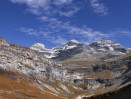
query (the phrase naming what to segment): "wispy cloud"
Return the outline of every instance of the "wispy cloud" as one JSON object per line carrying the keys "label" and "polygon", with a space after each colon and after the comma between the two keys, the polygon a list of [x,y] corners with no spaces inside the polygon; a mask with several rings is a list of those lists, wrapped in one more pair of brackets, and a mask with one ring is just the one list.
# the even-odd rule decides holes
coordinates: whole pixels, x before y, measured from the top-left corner
{"label": "wispy cloud", "polygon": [[40,37],[42,37],[42,38],[47,40],[48,41],[52,43],[59,44],[64,44],[68,41],[66,39],[58,35],[54,36],[50,36],[52,35],[52,32],[44,30],[39,29],[35,29],[31,28],[19,27],[21,28],[16,29],[22,32],[27,33],[29,35]]}
{"label": "wispy cloud", "polygon": [[[131,37],[131,31],[129,30],[119,29],[119,30],[117,29],[113,31],[108,31],[106,34],[102,32],[98,31],[94,31],[94,30],[90,28],[84,27],[78,28],[80,27],[71,26],[69,22],[68,22],[64,24],[63,23],[59,23],[59,24],[53,26],[53,25],[48,24],[48,26],[42,26],[44,27],[39,29],[27,28],[23,27],[19,28],[19,30],[28,34],[28,35],[32,35],[41,37],[53,43],[58,44],[63,44],[70,40],[71,38],[72,40],[75,36],[78,37],[82,38],[83,39],[78,39],[82,42],[87,43],[94,41],[106,39],[109,39],[118,40],[116,39],[122,36]],[[61,33],[61,29],[66,30],[66,33],[64,34],[59,34]],[[47,28],[49,26],[51,27],[47,29],[46,30],[42,28]],[[51,29],[55,30],[52,32],[49,30]],[[65,34],[68,35],[68,38],[65,37]],[[57,36],[56,34],[57,32]]]}
{"label": "wispy cloud", "polygon": [[[19,30],[26,33],[30,35],[38,36],[42,37],[47,40],[53,43],[62,44],[63,44],[71,39],[75,38],[76,37],[80,37],[80,39],[79,40],[83,42],[83,41],[87,42],[91,42],[95,40],[107,39],[109,35],[103,33],[99,31],[95,31],[92,29],[84,26],[82,27],[77,27],[70,24],[70,22],[65,22],[65,23],[54,18],[55,19],[51,19],[47,18],[49,19],[45,20],[49,22],[47,24],[42,26],[42,27],[38,29],[28,28],[23,27],[19,28]],[[45,17],[44,20],[46,19]]]}
{"label": "wispy cloud", "polygon": [[28,8],[27,11],[31,12],[32,13],[37,15],[52,16],[58,15],[66,16],[70,17],[68,16],[72,16],[79,11],[79,7],[78,9],[77,6],[72,3],[74,1],[72,0],[9,0],[13,3],[26,4]]}
{"label": "wispy cloud", "polygon": [[108,33],[110,36],[110,38],[112,38],[116,39],[117,36],[117,38],[125,36],[127,37],[131,37],[131,31],[126,29],[117,29],[113,31],[109,31]]}
{"label": "wispy cloud", "polygon": [[108,8],[106,7],[104,3],[103,3],[99,0],[89,0],[91,6],[94,12],[99,14],[103,16],[104,15],[108,15]]}
{"label": "wispy cloud", "polygon": [[[37,15],[41,15],[52,16],[57,15],[69,17],[73,16],[75,14],[82,9],[82,6],[80,6],[80,4],[79,0],[8,0],[11,1],[13,3],[26,4],[28,7],[27,11],[28,11],[32,13]],[[89,1],[90,6],[91,6],[93,11],[98,14],[103,15],[108,15],[108,8],[106,7],[104,3],[99,0],[82,0],[80,1],[84,4],[82,5],[87,4],[85,2]]]}
{"label": "wispy cloud", "polygon": [[[74,16],[77,12],[81,10],[81,7],[77,5],[80,5],[73,2],[78,2],[74,0],[9,0],[12,2],[18,4],[26,4],[27,6],[27,11],[31,12],[32,14],[36,15],[37,19],[39,19],[39,21],[43,22],[43,26],[39,26],[42,28],[37,28],[37,29],[22,27],[18,29],[22,32],[28,33],[30,35],[39,36],[44,38],[48,40],[53,43],[62,44],[66,42],[68,40],[75,37],[80,38],[78,37],[82,38],[81,41],[86,41],[90,42],[96,40],[104,39],[108,38],[109,35],[103,33],[99,31],[94,30],[86,26],[84,26],[78,27],[72,24],[68,21],[59,20],[61,16],[68,17]],[[107,15],[108,13],[107,7],[105,7],[104,3],[102,3],[98,0],[89,0],[90,4],[93,9],[94,12],[103,15]],[[66,37],[67,35],[68,37],[68,38]],[[84,0],[83,1],[84,3]]]}
{"label": "wispy cloud", "polygon": [[35,30],[31,28],[30,28],[21,27],[17,29],[20,30],[22,32],[28,33],[28,35],[30,35],[39,36],[38,32]]}

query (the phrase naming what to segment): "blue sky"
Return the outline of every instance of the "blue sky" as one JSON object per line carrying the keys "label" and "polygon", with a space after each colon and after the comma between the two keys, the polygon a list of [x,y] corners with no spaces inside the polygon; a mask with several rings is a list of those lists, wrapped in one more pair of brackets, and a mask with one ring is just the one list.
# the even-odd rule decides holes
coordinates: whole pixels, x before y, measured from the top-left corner
{"label": "blue sky", "polygon": [[98,40],[109,39],[122,44],[123,46],[127,47],[131,47],[131,0],[0,0],[0,36],[4,38],[9,42],[24,46],[30,46],[35,43],[37,42],[45,44],[46,47],[49,48],[63,44],[68,41],[72,39],[75,39],[82,42],[87,43]]}

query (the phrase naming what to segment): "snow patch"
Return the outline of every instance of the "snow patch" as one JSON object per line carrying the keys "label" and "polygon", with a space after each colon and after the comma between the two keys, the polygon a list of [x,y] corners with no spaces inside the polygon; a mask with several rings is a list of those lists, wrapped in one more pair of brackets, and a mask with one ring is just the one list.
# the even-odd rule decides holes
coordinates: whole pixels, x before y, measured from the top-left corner
{"label": "snow patch", "polygon": [[44,45],[40,43],[37,43],[33,45],[30,47],[30,49],[35,50],[41,52],[43,52],[45,49],[45,45]]}
{"label": "snow patch", "polygon": [[73,39],[69,42],[77,43],[81,43],[77,41],[78,40]]}
{"label": "snow patch", "polygon": [[82,97],[81,96],[77,96],[76,99],[82,99]]}
{"label": "snow patch", "polygon": [[75,45],[73,46],[68,46],[65,48],[66,50],[75,48],[77,46]]}

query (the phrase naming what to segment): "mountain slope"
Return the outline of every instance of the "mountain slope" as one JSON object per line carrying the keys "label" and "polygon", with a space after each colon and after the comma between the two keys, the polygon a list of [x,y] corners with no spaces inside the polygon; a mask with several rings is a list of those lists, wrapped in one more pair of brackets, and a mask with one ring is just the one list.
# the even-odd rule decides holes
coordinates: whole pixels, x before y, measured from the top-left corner
{"label": "mountain slope", "polygon": [[0,70],[0,99],[62,99],[62,98],[55,96],[55,95],[40,89],[41,88],[39,88],[34,84],[25,79],[14,79],[14,76],[17,74],[10,73],[10,75],[6,75],[10,72],[5,72],[4,70]]}
{"label": "mountain slope", "polygon": [[[124,87],[130,85],[131,81],[131,53],[126,54],[126,53],[119,54],[117,59],[115,55],[114,60],[103,61],[99,60],[98,62],[94,63],[96,61],[92,60],[93,64],[89,64],[88,60],[87,63],[81,63],[82,61],[82,57],[86,59],[87,57],[83,56],[84,54],[80,56],[80,53],[83,53],[83,49],[85,54],[89,54],[88,50],[89,51],[91,51],[96,52],[88,45],[82,44],[76,41],[72,43],[72,41],[69,43],[60,47],[54,48],[65,56],[68,50],[68,54],[73,53],[72,57],[68,56],[68,62],[71,62],[75,56],[79,54],[80,57],[75,59],[76,63],[67,63],[69,64],[63,63],[66,61],[55,61],[51,59],[49,59],[44,56],[44,52],[35,51],[29,48],[23,47],[13,44],[8,44],[7,46],[6,42],[1,41],[0,50],[0,75],[1,79],[0,86],[0,90],[7,90],[6,94],[2,93],[2,99],[4,96],[4,98],[8,96],[9,92],[13,92],[12,97],[13,95],[13,99],[17,99],[17,98],[16,94],[19,93],[19,99],[25,97],[23,98],[36,99],[46,99],[43,97],[50,97],[50,99],[54,99],[53,96],[57,99],[62,98],[73,99],[81,97],[89,97],[114,91]],[[96,55],[107,55],[106,53],[100,52]],[[91,52],[90,57],[94,57],[92,53]],[[8,82],[8,84],[4,85],[5,83],[3,82]],[[12,88],[16,89],[14,93]],[[106,56],[108,60],[110,56]],[[68,46],[76,46],[74,47],[70,47]],[[33,96],[32,97],[32,93],[34,92]],[[86,53],[85,51],[86,49],[87,51]],[[8,90],[5,88],[9,88]],[[66,47],[64,46],[69,45]],[[27,92],[26,90],[27,87]]]}
{"label": "mountain slope", "polygon": [[[73,64],[76,63],[81,63],[88,64],[97,63],[102,61],[106,61],[113,60],[115,58],[125,54],[128,53],[128,49],[124,48],[124,47],[117,43],[115,43],[109,40],[103,40],[101,41],[97,41],[87,45],[88,44],[81,44],[83,43],[77,44],[77,46],[76,47],[71,49],[65,50],[60,50],[57,56],[52,58],[53,59],[57,61],[61,61],[60,62],[68,64],[73,63]],[[65,44],[66,45],[69,43]]]}

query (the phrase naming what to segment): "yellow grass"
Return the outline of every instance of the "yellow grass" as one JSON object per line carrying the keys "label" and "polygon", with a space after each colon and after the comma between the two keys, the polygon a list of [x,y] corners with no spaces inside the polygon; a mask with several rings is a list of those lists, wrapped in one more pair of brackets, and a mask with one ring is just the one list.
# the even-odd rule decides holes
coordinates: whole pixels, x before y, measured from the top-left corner
{"label": "yellow grass", "polygon": [[39,89],[35,86],[29,82],[25,80],[17,81],[19,80],[14,80],[10,78],[9,77],[4,75],[0,75],[0,99],[62,99],[52,94],[46,92]]}

